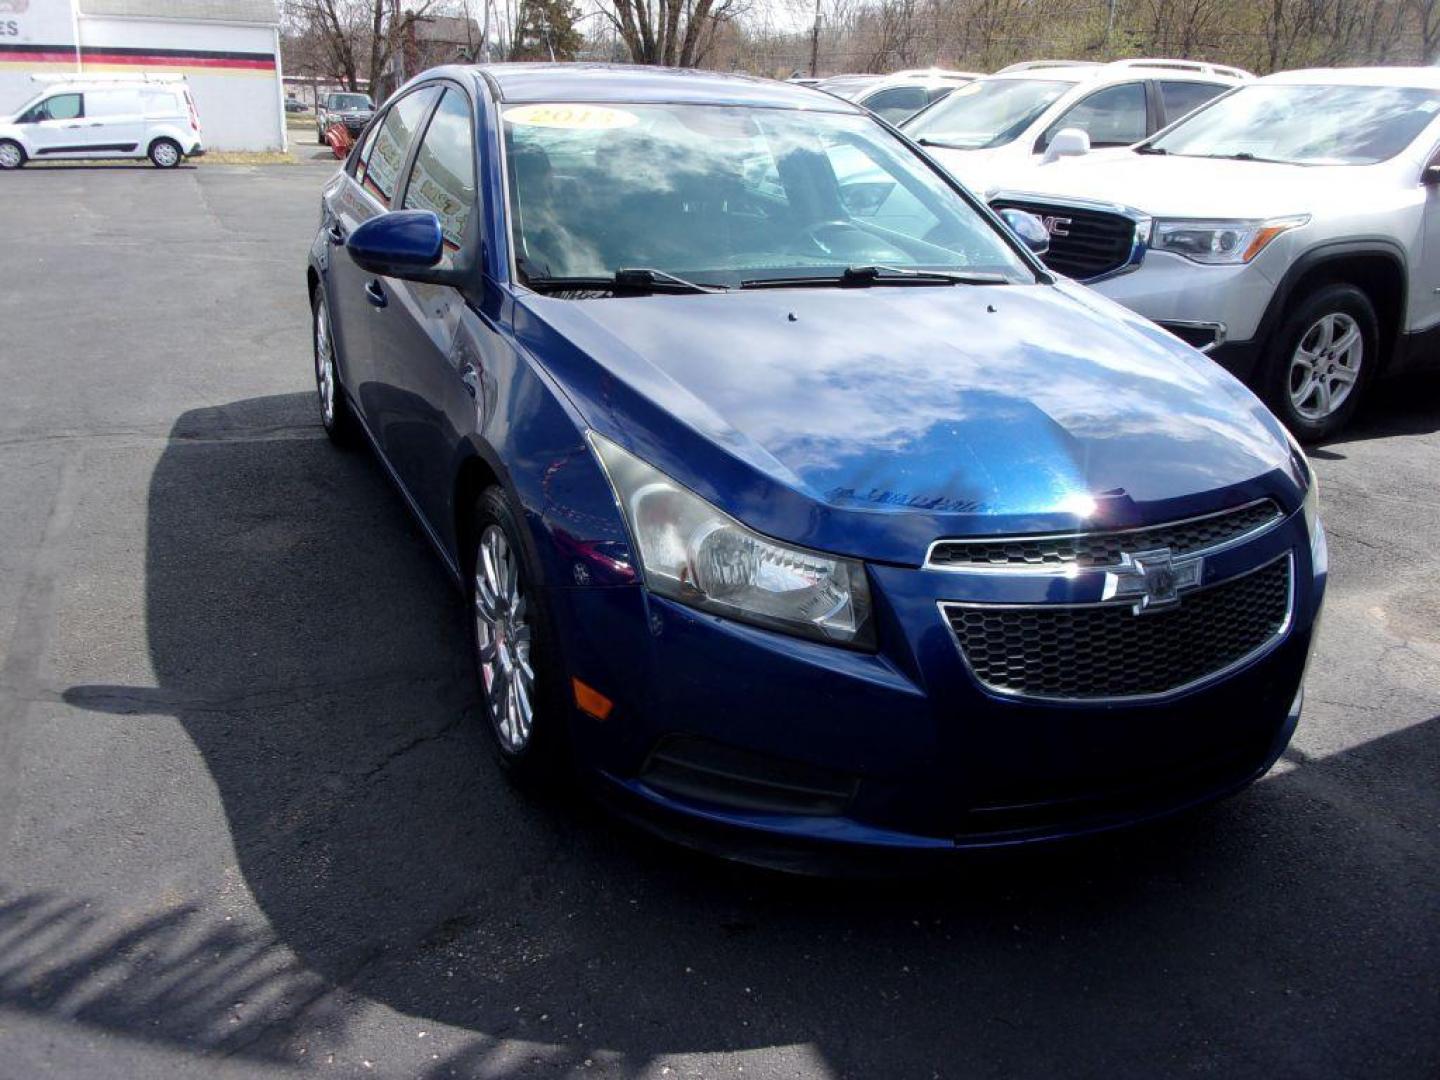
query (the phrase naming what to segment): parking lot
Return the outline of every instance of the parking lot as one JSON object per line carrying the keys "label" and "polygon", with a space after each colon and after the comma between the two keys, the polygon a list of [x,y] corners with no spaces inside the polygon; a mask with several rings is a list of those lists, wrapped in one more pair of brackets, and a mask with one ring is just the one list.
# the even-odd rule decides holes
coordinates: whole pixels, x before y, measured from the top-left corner
{"label": "parking lot", "polygon": [[785,1077],[1221,1076],[1434,1078],[1440,1057],[1440,505],[1440,380],[1386,386],[1344,438],[1314,451],[1331,548],[1331,588],[1299,734],[1277,770],[1242,796],[1161,827],[1056,849],[960,860],[947,875],[854,881],[791,879],[716,863],[634,834],[580,802],[538,803],[513,791],[492,764],[466,678],[461,604],[403,504],[369,456],[334,451],[316,423],[303,270],[326,166],[27,169],[0,182],[0,666],[0,1076],[227,1075]]}

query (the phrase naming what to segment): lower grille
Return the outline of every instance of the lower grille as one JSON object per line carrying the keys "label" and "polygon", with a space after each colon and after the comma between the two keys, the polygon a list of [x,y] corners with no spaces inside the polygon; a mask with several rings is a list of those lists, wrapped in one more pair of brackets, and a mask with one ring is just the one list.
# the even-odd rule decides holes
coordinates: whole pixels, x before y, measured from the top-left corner
{"label": "lower grille", "polygon": [[996,210],[1014,208],[1039,216],[1045,222],[1050,235],[1050,248],[1042,258],[1046,265],[1058,273],[1083,281],[1114,272],[1122,267],[1130,260],[1135,243],[1136,222],[1122,213],[1004,198],[995,200],[991,205]]}
{"label": "lower grille", "polygon": [[779,759],[694,736],[675,735],[664,738],[651,753],[639,777],[646,785],[673,797],[703,801],[743,811],[818,816],[841,815],[856,789],[857,779],[803,763]]}
{"label": "lower grille", "polygon": [[1071,606],[1036,604],[1019,606],[943,604],[942,608],[968,666],[982,685],[993,692],[1039,699],[1081,700],[1138,698],[1173,692],[1213,677],[1258,653],[1280,638],[1289,624],[1291,601],[1291,558],[1288,554],[1246,574],[1185,595],[1178,607],[1136,616],[1128,602]]}

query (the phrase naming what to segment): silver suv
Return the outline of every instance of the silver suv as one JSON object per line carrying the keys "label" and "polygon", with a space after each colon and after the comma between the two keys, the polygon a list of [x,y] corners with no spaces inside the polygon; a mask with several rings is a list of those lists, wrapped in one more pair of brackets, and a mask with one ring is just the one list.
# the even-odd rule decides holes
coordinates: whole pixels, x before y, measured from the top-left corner
{"label": "silver suv", "polygon": [[352,138],[362,130],[374,114],[374,105],[368,94],[353,92],[338,92],[328,94],[316,107],[317,143],[325,144],[325,130],[337,123],[342,123]]}
{"label": "silver suv", "polygon": [[1128,151],[1072,159],[1029,174],[1030,188],[989,193],[992,207],[1022,209],[1041,217],[1051,235],[1048,265],[1172,330],[1250,383],[1300,439],[1313,440],[1332,435],[1348,421],[1375,375],[1440,364],[1440,71],[1432,67],[1290,71],[1245,84]]}

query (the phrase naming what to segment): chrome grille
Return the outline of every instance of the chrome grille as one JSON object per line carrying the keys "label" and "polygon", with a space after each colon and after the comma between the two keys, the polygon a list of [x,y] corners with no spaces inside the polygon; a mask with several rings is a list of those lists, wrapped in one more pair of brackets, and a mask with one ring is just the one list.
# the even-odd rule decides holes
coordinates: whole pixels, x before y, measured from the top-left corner
{"label": "chrome grille", "polygon": [[1291,558],[1288,554],[1244,575],[1187,594],[1176,608],[1136,616],[1130,604],[1042,605],[941,604],[942,609],[970,669],[981,684],[994,692],[1032,698],[1075,700],[1145,697],[1172,692],[1213,677],[1258,654],[1283,635],[1291,616]]}
{"label": "chrome grille", "polygon": [[1023,210],[1047,220],[1063,220],[1063,233],[1052,230],[1049,250],[1042,258],[1046,265],[1058,273],[1083,281],[1114,272],[1129,262],[1134,247],[1136,227],[1134,220],[1124,214],[1065,205],[1000,198],[990,204],[997,210],[1008,208]]}
{"label": "chrome grille", "polygon": [[926,565],[943,568],[1040,568],[1073,565],[1083,568],[1101,568],[1121,565],[1123,553],[1166,547],[1177,558],[1230,543],[1279,521],[1283,515],[1276,503],[1267,499],[1232,510],[1188,520],[1132,530],[1102,533],[1042,535],[999,539],[942,540],[933,544]]}

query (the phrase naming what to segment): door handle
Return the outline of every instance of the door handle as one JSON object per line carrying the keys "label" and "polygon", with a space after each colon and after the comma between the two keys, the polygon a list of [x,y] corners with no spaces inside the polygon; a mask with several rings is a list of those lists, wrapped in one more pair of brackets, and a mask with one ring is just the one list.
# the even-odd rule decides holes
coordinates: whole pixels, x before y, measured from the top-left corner
{"label": "door handle", "polygon": [[61,126],[67,129],[73,129],[85,126],[80,123],[76,122],[77,123],[67,123]]}
{"label": "door handle", "polygon": [[332,244],[340,245],[345,242],[345,234],[338,224],[331,224],[327,230],[327,235]]}
{"label": "door handle", "polygon": [[377,308],[384,308],[388,302],[388,298],[383,288],[378,280],[373,279],[365,285],[364,290],[367,300]]}
{"label": "door handle", "polygon": [[93,127],[99,127],[103,126],[103,122],[96,121],[98,122],[92,122],[86,126]]}

